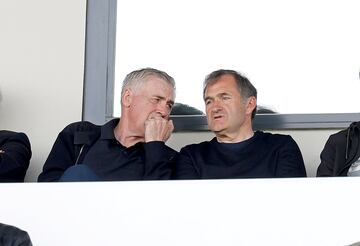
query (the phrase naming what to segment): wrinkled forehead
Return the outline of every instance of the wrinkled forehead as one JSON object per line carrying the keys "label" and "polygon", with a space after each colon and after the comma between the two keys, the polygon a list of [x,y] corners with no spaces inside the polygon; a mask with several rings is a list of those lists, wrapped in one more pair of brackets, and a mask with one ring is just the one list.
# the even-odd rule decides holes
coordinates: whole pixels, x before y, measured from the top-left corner
{"label": "wrinkled forehead", "polygon": [[175,97],[175,89],[173,85],[170,82],[163,78],[154,75],[150,75],[146,77],[143,82],[139,88],[142,91],[154,91],[159,94],[171,94],[170,96],[173,100]]}
{"label": "wrinkled forehead", "polygon": [[208,95],[209,93],[214,94],[216,94],[228,92],[235,92],[241,94],[241,92],[236,82],[234,77],[231,75],[223,75],[219,77],[208,82],[205,87],[203,93],[203,98],[205,99]]}

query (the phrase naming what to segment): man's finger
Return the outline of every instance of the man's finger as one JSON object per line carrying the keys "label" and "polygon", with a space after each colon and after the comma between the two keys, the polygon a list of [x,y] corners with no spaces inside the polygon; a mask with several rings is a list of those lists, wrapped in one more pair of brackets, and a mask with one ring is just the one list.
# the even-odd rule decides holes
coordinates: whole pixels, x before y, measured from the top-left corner
{"label": "man's finger", "polygon": [[170,134],[174,129],[174,127],[173,122],[174,121],[170,120],[169,119],[168,124],[170,130]]}

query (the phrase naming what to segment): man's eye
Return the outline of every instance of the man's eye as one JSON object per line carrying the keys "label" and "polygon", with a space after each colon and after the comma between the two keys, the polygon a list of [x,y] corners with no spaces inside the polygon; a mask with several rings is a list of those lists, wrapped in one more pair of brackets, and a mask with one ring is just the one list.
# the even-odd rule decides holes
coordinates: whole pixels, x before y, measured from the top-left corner
{"label": "man's eye", "polygon": [[167,104],[167,107],[171,110],[173,106],[173,104]]}
{"label": "man's eye", "polygon": [[151,101],[153,103],[157,103],[161,100],[158,98],[152,98]]}

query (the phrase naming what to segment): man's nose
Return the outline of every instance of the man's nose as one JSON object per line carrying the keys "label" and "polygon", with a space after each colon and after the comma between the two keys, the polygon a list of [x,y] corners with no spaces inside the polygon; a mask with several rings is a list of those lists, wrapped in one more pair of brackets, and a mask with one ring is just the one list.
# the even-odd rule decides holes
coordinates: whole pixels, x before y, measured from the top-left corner
{"label": "man's nose", "polygon": [[161,117],[165,118],[166,117],[170,114],[170,110],[167,105],[166,103],[159,103],[157,107],[157,111],[156,112],[161,115]]}
{"label": "man's nose", "polygon": [[215,99],[213,103],[211,111],[212,110],[213,112],[217,112],[220,111],[222,107],[221,102],[220,100],[216,99]]}

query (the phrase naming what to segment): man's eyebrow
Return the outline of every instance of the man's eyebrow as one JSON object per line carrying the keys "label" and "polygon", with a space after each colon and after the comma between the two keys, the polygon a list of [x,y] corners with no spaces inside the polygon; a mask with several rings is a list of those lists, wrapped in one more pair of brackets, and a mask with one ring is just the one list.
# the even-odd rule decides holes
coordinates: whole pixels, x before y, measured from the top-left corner
{"label": "man's eyebrow", "polygon": [[204,102],[205,101],[209,99],[212,99],[216,97],[220,97],[228,95],[232,95],[230,93],[226,92],[222,92],[220,93],[219,93],[214,96],[207,96],[204,98]]}
{"label": "man's eyebrow", "polygon": [[231,94],[227,92],[223,92],[218,94],[216,95],[221,97],[222,96],[230,95]]}
{"label": "man's eyebrow", "polygon": [[210,99],[212,99],[214,98],[210,96],[206,96],[204,99],[204,101],[206,101]]}
{"label": "man's eyebrow", "polygon": [[[166,100],[166,98],[162,96],[156,95],[152,96],[161,100]],[[174,103],[174,101],[172,100],[171,100],[167,101],[167,102],[173,105]]]}

